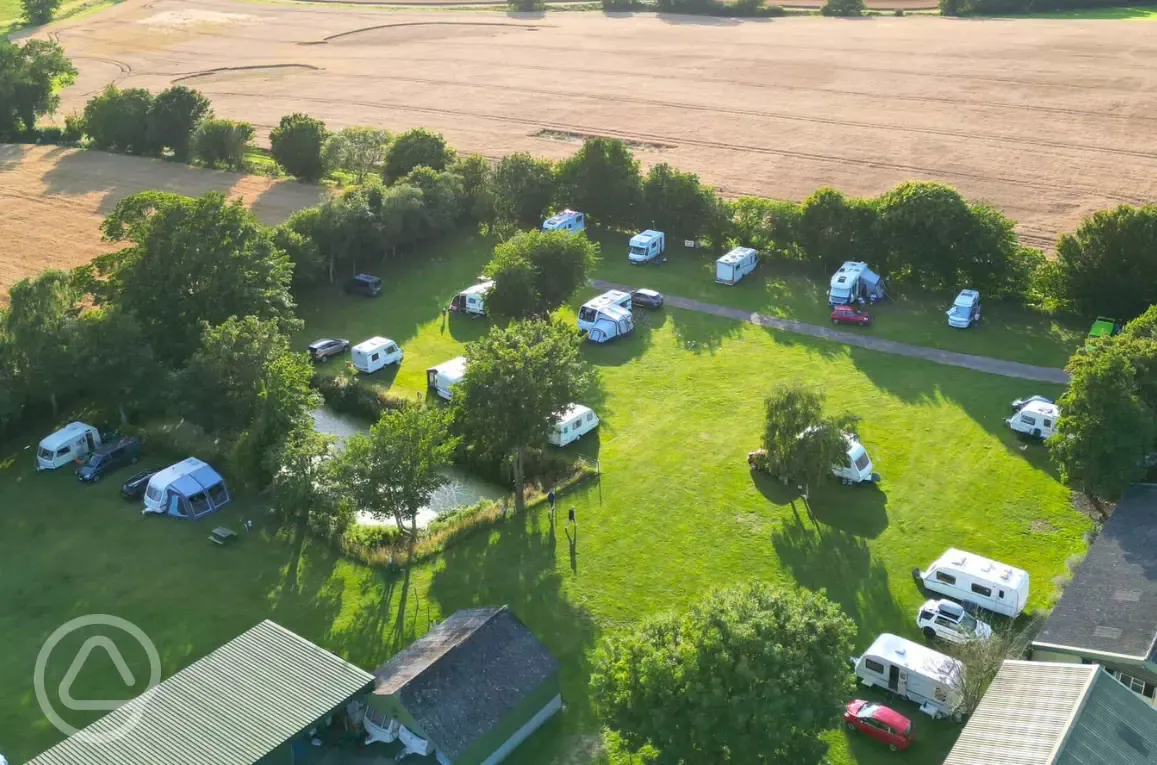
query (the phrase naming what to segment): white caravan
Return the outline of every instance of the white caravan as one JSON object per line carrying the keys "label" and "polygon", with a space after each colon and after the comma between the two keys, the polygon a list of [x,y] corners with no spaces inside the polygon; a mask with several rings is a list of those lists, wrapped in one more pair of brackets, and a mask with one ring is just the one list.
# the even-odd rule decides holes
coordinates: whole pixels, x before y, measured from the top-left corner
{"label": "white caravan", "polygon": [[542,231],[564,231],[572,234],[576,234],[585,231],[585,217],[583,213],[574,211],[569,209],[564,209],[545,220],[542,225]]}
{"label": "white caravan", "polygon": [[924,646],[889,633],[880,635],[866,651],[855,660],[854,672],[864,685],[879,687],[920,704],[920,710],[934,718],[952,716],[960,705],[964,666],[961,662]]}
{"label": "white caravan", "polygon": [[868,482],[873,483],[879,482],[881,476],[873,471],[873,464],[865,448],[854,434],[843,433],[847,446],[847,460],[845,464],[832,469],[833,474],[846,485],[854,485]]}
{"label": "white caravan", "polygon": [[494,287],[494,282],[490,280],[482,280],[459,293],[454,297],[449,306],[450,311],[463,313],[470,316],[485,316],[485,298]]}
{"label": "white caravan", "polygon": [[961,291],[955,299],[952,307],[946,312],[949,326],[957,328],[968,328],[974,323],[979,322],[981,317],[981,305],[980,294],[977,290],[966,289]]}
{"label": "white caravan", "polygon": [[663,232],[651,230],[646,230],[630,238],[628,259],[631,264],[639,264],[651,262],[662,258],[665,254],[665,236]]}
{"label": "white caravan", "polygon": [[428,369],[427,371],[428,387],[432,388],[443,399],[450,400],[453,394],[453,388],[464,379],[467,367],[467,359],[463,357],[457,357],[448,361]]}
{"label": "white caravan", "polygon": [[1056,432],[1056,426],[1060,415],[1060,411],[1056,404],[1042,398],[1037,397],[1027,402],[1010,418],[1005,422],[1013,431],[1036,438],[1043,439],[1050,437]]}
{"label": "white caravan", "polygon": [[363,373],[370,374],[390,364],[401,363],[404,354],[401,348],[391,339],[382,337],[372,337],[352,347],[351,352],[353,367]]}
{"label": "white caravan", "polygon": [[578,404],[571,404],[553,423],[548,439],[551,444],[562,447],[566,446],[598,427],[600,421],[596,414],[588,407]]}
{"label": "white caravan", "polygon": [[618,290],[609,290],[585,303],[579,310],[577,324],[580,331],[585,332],[591,341],[602,343],[632,332],[635,327],[631,310],[631,294]]}
{"label": "white caravan", "polygon": [[867,302],[873,303],[886,297],[882,278],[868,268],[867,263],[848,261],[843,264],[830,279],[829,304],[833,306]]}
{"label": "white caravan", "polygon": [[47,436],[39,443],[37,453],[37,470],[55,469],[86,456],[102,444],[98,430],[94,427],[78,421],[71,423]]}
{"label": "white caravan", "polygon": [[962,602],[972,603],[991,612],[1015,618],[1025,609],[1030,593],[1030,580],[1027,572],[971,553],[952,548],[944,553],[925,570],[912,572],[927,590],[938,593]]}
{"label": "white caravan", "polygon": [[755,270],[759,261],[758,254],[754,249],[746,247],[736,247],[716,260],[716,282],[728,285],[734,285],[745,276]]}

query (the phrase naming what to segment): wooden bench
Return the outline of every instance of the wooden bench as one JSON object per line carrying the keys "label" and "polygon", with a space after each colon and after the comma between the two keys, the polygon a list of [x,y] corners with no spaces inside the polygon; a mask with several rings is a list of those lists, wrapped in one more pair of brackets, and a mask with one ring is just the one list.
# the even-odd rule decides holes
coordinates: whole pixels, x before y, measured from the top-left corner
{"label": "wooden bench", "polygon": [[214,543],[223,546],[232,541],[237,537],[237,532],[226,527],[216,527],[209,536],[209,540]]}

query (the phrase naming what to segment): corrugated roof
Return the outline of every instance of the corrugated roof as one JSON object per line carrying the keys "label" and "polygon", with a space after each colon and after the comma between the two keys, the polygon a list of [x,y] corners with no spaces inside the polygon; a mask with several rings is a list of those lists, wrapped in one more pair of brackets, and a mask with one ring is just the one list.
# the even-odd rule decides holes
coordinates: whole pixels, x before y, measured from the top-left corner
{"label": "corrugated roof", "polygon": [[[269,620],[265,621],[31,761],[28,765],[250,765],[372,683],[373,676]],[[138,714],[139,722],[120,737],[108,743],[96,743],[100,734],[116,730]]]}
{"label": "corrugated roof", "polygon": [[1106,672],[1100,671],[1082,709],[1072,727],[1069,737],[1056,761],[1056,765],[1157,765],[1157,710]]}

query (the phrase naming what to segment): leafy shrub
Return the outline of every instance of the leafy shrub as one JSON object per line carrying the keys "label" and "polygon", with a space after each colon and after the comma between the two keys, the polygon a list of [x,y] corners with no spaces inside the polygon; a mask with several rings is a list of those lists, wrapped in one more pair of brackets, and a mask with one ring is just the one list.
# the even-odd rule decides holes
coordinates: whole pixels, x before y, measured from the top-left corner
{"label": "leafy shrub", "polygon": [[158,153],[170,148],[178,161],[188,161],[192,140],[201,121],[210,114],[210,102],[200,92],[177,84],[163,91],[157,95],[152,104],[148,115],[147,136],[151,151]]}
{"label": "leafy shrub", "polygon": [[304,114],[296,113],[282,117],[278,126],[270,132],[271,154],[278,165],[291,175],[303,181],[316,182],[321,178],[323,171],[322,151],[328,134],[324,122]]}
{"label": "leafy shrub", "polygon": [[64,129],[57,126],[47,126],[38,129],[37,143],[43,144],[58,145],[64,143]]}
{"label": "leafy shrub", "polygon": [[893,15],[897,17],[901,17],[905,16],[905,13],[903,9],[894,9]]}
{"label": "leafy shrub", "polygon": [[828,0],[821,9],[822,15],[827,16],[850,17],[860,16],[864,15],[865,7],[864,0]]}
{"label": "leafy shrub", "polygon": [[507,6],[510,11],[517,12],[537,12],[545,10],[545,4],[544,0],[508,0]]}
{"label": "leafy shrub", "polygon": [[722,10],[733,16],[740,17],[754,17],[762,15],[763,7],[765,0],[734,0],[734,2],[722,6]]}
{"label": "leafy shrub", "polygon": [[312,387],[320,393],[329,407],[337,412],[360,418],[369,422],[376,422],[384,412],[401,408],[408,404],[407,400],[368,385],[359,384],[357,378],[348,372],[330,374],[315,372],[311,380]]}
{"label": "leafy shrub", "polygon": [[201,125],[193,141],[193,155],[209,168],[225,167],[236,170],[245,170],[245,154],[254,136],[254,127],[248,123],[222,119],[207,119]]}
{"label": "leafy shrub", "polygon": [[386,150],[383,173],[385,182],[392,183],[404,177],[417,167],[424,166],[439,171],[443,170],[454,160],[455,151],[447,146],[444,138],[441,134],[420,128],[410,130],[396,136]]}
{"label": "leafy shrub", "polygon": [[782,17],[787,15],[787,11],[782,5],[766,5],[763,10],[763,15],[769,17]]}
{"label": "leafy shrub", "polygon": [[30,24],[37,25],[41,25],[49,23],[63,0],[22,0],[24,17]]}
{"label": "leafy shrub", "polygon": [[73,112],[65,117],[65,125],[62,136],[62,141],[67,144],[77,145],[83,140],[85,133],[85,126],[83,114],[77,112]]}
{"label": "leafy shrub", "polygon": [[645,7],[644,3],[637,0],[601,0],[601,4],[604,11],[611,12],[618,12],[631,11]]}
{"label": "leafy shrub", "polygon": [[656,0],[656,8],[661,12],[703,15],[712,15],[718,12],[722,4],[715,0]]}
{"label": "leafy shrub", "polygon": [[148,127],[148,117],[154,98],[149,91],[139,88],[120,89],[110,83],[100,94],[89,100],[84,109],[84,120],[85,130],[95,148],[134,154],[143,154],[149,152]]}

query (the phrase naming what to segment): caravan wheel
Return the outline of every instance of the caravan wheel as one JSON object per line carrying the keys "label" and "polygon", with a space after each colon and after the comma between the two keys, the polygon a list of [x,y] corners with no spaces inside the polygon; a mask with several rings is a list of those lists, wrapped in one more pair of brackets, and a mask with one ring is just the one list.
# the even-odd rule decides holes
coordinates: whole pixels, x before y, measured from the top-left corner
{"label": "caravan wheel", "polygon": [[930,627],[924,627],[923,632],[924,636],[929,640],[933,640],[936,638],[936,634],[934,630]]}

